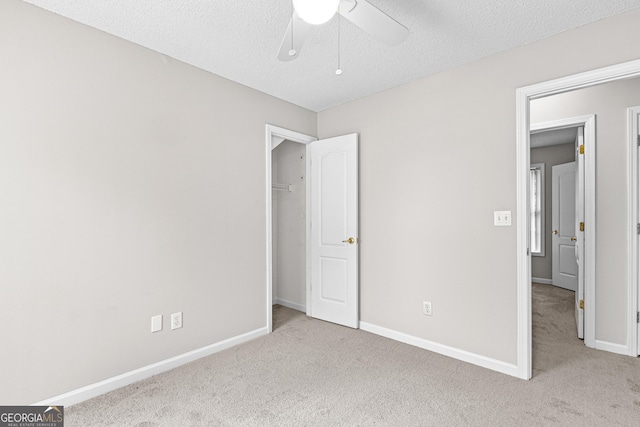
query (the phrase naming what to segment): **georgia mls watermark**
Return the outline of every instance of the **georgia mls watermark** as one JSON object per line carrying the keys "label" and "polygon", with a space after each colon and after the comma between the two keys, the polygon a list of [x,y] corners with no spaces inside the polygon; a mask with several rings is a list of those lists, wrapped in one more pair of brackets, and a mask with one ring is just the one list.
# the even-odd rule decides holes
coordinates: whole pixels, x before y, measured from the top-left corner
{"label": "georgia mls watermark", "polygon": [[64,406],[0,406],[0,427],[63,427],[64,423]]}

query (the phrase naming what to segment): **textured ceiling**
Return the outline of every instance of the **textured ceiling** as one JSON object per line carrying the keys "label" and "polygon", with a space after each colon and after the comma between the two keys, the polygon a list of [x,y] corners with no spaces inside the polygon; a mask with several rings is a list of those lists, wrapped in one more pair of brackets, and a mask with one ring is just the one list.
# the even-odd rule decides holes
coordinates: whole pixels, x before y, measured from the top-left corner
{"label": "textured ceiling", "polygon": [[[301,53],[295,61],[281,63],[276,57],[291,14],[290,0],[46,0],[23,0],[30,3],[123,38],[211,72],[314,111],[319,111],[517,46],[522,45],[597,20],[623,12],[640,6],[640,0],[404,0],[368,0],[374,5],[407,27],[410,32],[408,39],[399,46],[387,47],[345,19],[338,17],[321,26],[313,27]],[[341,30],[341,66],[343,74],[336,77],[338,18]]]}

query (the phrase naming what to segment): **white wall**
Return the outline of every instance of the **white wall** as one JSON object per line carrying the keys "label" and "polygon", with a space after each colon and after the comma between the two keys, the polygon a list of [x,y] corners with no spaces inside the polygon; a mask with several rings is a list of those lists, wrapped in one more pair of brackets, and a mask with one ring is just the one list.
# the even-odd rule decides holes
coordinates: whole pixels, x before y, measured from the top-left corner
{"label": "white wall", "polygon": [[530,156],[530,164],[545,163],[545,169],[545,228],[543,231],[545,234],[545,256],[531,256],[531,274],[533,278],[552,279],[552,237],[551,233],[552,227],[552,167],[557,165],[574,161],[575,157],[575,153],[574,144],[561,144],[559,145],[542,147],[531,149]]}
{"label": "white wall", "polygon": [[[360,133],[361,291],[361,321],[507,363],[516,364],[516,227],[493,227],[494,210],[511,210],[516,215],[516,165],[515,90],[520,87],[640,57],[635,41],[640,37],[640,10],[636,10],[499,54],[319,113],[318,118],[318,136],[324,138],[355,131]],[[617,290],[598,303],[608,305],[607,314],[617,307],[626,307],[624,296]],[[617,258],[609,270],[620,267],[626,258],[625,248],[605,247],[610,253],[601,262]],[[422,299],[433,302],[433,317],[424,316],[421,311]],[[607,339],[619,343],[620,336],[607,328]],[[605,188],[599,187],[598,194],[619,191],[608,184]],[[616,314],[613,319],[619,329],[621,314]],[[614,280],[624,280],[619,273]],[[623,165],[618,173],[625,175]],[[603,336],[599,324],[597,334]]]}
{"label": "white wall", "polygon": [[306,158],[306,145],[289,141],[285,141],[272,151],[273,175],[274,182],[291,185],[291,192],[273,191],[273,268],[273,285],[275,302],[299,309],[306,307]]}
{"label": "white wall", "polygon": [[[265,123],[270,123],[308,134],[316,132],[316,114],[16,0],[0,1],[0,288],[0,312],[10,321],[1,329],[0,402],[4,404],[30,404],[245,333],[266,328]],[[184,328],[170,332],[167,316],[177,311],[184,312]],[[165,314],[164,331],[150,334],[150,317]]]}
{"label": "white wall", "polygon": [[596,276],[595,280],[596,302],[595,316],[596,322],[596,340],[616,344],[626,345],[627,333],[627,204],[627,108],[640,105],[640,78],[616,82],[536,100],[531,103],[531,122],[535,123],[588,114],[596,114]]}

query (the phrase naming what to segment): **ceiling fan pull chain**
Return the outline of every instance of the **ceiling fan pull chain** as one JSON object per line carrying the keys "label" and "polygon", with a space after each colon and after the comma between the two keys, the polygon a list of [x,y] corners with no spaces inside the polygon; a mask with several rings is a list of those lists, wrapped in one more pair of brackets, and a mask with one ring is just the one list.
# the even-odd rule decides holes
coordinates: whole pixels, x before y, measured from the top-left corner
{"label": "ceiling fan pull chain", "polygon": [[294,9],[293,0],[291,0],[291,38],[290,43],[291,43],[289,52],[289,56],[295,56],[297,52],[294,48],[293,38],[294,36],[294,28],[295,24],[294,19]]}
{"label": "ceiling fan pull chain", "polygon": [[340,6],[338,6],[338,12],[337,16],[338,26],[338,35],[337,39],[338,43],[337,48],[337,54],[338,64],[335,73],[338,76],[342,74],[342,71],[340,61],[340,32],[341,34],[340,28],[341,30],[340,23],[340,17],[339,13],[340,9]]}

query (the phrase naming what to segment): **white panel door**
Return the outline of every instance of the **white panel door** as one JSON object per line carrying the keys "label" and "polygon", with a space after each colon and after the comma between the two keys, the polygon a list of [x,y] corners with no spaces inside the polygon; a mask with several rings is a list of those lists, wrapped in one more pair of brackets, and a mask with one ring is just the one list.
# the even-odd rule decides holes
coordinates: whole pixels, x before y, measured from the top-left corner
{"label": "white panel door", "polygon": [[575,219],[576,167],[576,162],[552,166],[552,285],[575,291],[577,290],[578,270],[575,248]]}
{"label": "white panel door", "polygon": [[577,165],[576,170],[575,207],[574,235],[575,243],[575,255],[577,267],[577,285],[575,297],[575,315],[578,338],[584,339],[584,302],[585,288],[584,284],[585,274],[585,267],[584,263],[585,257],[584,239],[585,203],[585,187],[584,146],[584,127],[578,128],[575,146],[576,148],[576,161]]}
{"label": "white panel door", "polygon": [[311,306],[307,313],[312,317],[354,328],[359,327],[358,259],[358,144],[357,133],[318,141],[310,143],[310,169],[311,255]]}

